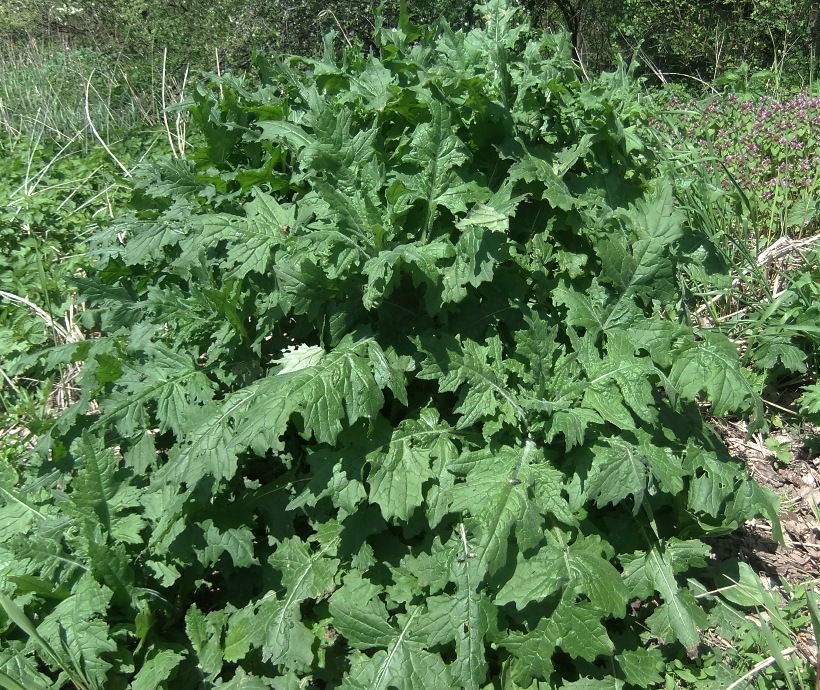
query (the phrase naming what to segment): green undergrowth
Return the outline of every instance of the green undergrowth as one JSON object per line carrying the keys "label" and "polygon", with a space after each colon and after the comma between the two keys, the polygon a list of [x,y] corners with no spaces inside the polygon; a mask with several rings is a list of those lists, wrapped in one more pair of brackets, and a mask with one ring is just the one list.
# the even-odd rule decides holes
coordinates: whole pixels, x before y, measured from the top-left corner
{"label": "green undergrowth", "polygon": [[[0,685],[9,688],[450,688],[563,688],[581,690],[675,686],[674,666],[711,668],[702,629],[715,625],[732,599],[702,584],[711,551],[703,538],[725,534],[757,514],[771,519],[778,538],[778,500],[751,481],[704,419],[704,413],[745,415],[754,430],[765,425],[762,403],[730,338],[691,319],[692,297],[685,280],[715,249],[674,202],[680,190],[659,169],[639,88],[624,69],[582,82],[565,39],[529,30],[502,1],[476,8],[485,26],[467,33],[446,26],[378,28],[379,58],[327,44],[323,60],[292,57],[257,63],[259,83],[228,75],[197,86],[187,108],[195,132],[188,157],[145,165],[135,179],[131,210],[92,239],[96,264],[73,281],[87,307],[86,326],[96,336],[31,354],[20,366],[65,367],[81,363],[77,402],[43,433],[35,453],[0,464],[0,641]],[[747,668],[721,664],[721,688],[737,681]]]}
{"label": "green undergrowth", "polygon": [[130,184],[119,166],[132,166],[150,151],[155,137],[137,129],[130,139],[110,140],[105,147],[84,141],[81,131],[67,139],[52,137],[42,126],[35,137],[0,130],[0,313],[0,428],[2,436],[2,456],[17,460],[31,436],[40,433],[55,413],[73,400],[75,391],[71,380],[75,367],[45,365],[31,354],[45,348],[83,339],[92,322],[85,323],[82,304],[76,302],[76,288],[67,282],[74,276],[84,275],[93,261],[88,252],[88,238],[107,224],[131,196]]}
{"label": "green undergrowth", "polygon": [[820,310],[818,296],[816,189],[818,184],[815,129],[820,120],[820,99],[805,92],[775,99],[730,92],[701,102],[662,97],[652,118],[659,154],[660,167],[675,179],[676,198],[692,231],[708,238],[712,251],[700,250],[702,262],[684,267],[687,289],[697,296],[692,318],[710,324],[742,346],[744,360],[755,386],[771,404],[769,412],[785,416],[786,423],[799,427],[807,419],[816,421],[818,400],[815,383],[820,362]]}
{"label": "green undergrowth", "polygon": [[[652,94],[656,108],[651,118],[659,168],[674,179],[676,203],[686,215],[690,243],[696,238],[708,238],[695,252],[700,260],[683,265],[681,275],[692,321],[723,334],[739,346],[744,370],[751,385],[764,397],[770,432],[760,437],[776,472],[794,460],[791,440],[810,449],[816,442],[816,425],[820,418],[820,390],[816,383],[820,360],[820,301],[814,189],[817,175],[811,164],[813,131],[810,124],[817,116],[817,99],[805,93],[782,94],[778,100],[758,93],[729,92],[700,101],[679,98],[679,94]],[[815,610],[810,582],[796,587],[782,578],[773,590],[760,584],[770,576],[757,574],[745,563],[722,564],[716,587],[732,567],[740,581],[722,594],[730,599],[711,611],[710,623],[711,652],[696,665],[684,660],[667,666],[667,673],[680,687],[810,688],[812,676],[800,641]],[[745,616],[730,612],[733,605],[747,611]],[[740,674],[742,682],[730,678]]]}
{"label": "green undergrowth", "polygon": [[820,184],[818,141],[820,126],[820,96],[807,92],[801,92],[780,98],[728,92],[699,102],[692,99],[687,103],[673,96],[668,100],[666,116],[655,125],[672,139],[671,148],[678,151],[692,146],[695,159],[705,172],[717,172],[722,188],[734,194],[740,207],[748,214],[752,232],[743,238],[748,244],[751,238],[758,252],[786,233],[798,237],[809,236],[816,227],[817,195]]}

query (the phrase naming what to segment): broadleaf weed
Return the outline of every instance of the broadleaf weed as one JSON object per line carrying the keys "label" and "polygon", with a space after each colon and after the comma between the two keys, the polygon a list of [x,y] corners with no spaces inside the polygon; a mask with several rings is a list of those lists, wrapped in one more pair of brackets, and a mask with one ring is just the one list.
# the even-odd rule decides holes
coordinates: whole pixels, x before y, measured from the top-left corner
{"label": "broadleaf weed", "polygon": [[[397,30],[377,32],[378,55],[327,43],[323,59],[289,57],[262,63],[261,83],[224,74],[196,85],[186,157],[146,166],[136,174],[131,209],[93,239],[98,261],[76,280],[97,336],[44,351],[48,363],[83,362],[77,401],[39,437],[36,452],[14,467],[14,491],[30,510],[4,499],[0,512],[12,535],[0,548],[7,597],[35,620],[43,640],[62,640],[90,687],[214,687],[469,688],[659,686],[664,662],[691,676],[711,614],[692,575],[704,570],[710,550],[702,538],[731,531],[756,514],[778,522],[778,499],[752,482],[703,418],[702,405],[764,421],[759,398],[730,339],[693,319],[685,272],[718,251],[706,232],[693,244],[671,175],[659,175],[645,107],[627,66],[587,83],[573,65],[566,40],[520,25],[513,5],[497,0],[475,8],[485,28],[414,27],[405,15]],[[2,631],[26,660],[37,658],[35,645]],[[711,680],[725,673],[708,654],[701,667]]]}

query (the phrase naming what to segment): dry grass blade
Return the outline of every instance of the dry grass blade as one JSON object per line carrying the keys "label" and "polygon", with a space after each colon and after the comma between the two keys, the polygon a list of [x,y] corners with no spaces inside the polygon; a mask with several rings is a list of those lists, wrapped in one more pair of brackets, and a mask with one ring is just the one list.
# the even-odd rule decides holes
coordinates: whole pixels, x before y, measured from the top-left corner
{"label": "dry grass blade", "polygon": [[321,20],[325,18],[330,15],[335,21],[338,27],[343,38],[348,46],[352,48],[352,43],[345,30],[341,23],[332,9],[328,8],[319,12],[318,16]]}
{"label": "dry grass blade", "polygon": [[[74,307],[70,307],[64,318],[65,325],[61,325],[47,312],[29,299],[6,291],[0,291],[0,298],[18,304],[27,308],[45,323],[47,327],[51,328],[57,338],[64,343],[74,343],[83,341],[85,337],[74,321]],[[82,366],[77,363],[66,367],[54,385],[54,389],[49,397],[49,401],[52,408],[58,410],[66,409],[76,400],[77,390],[73,383],[79,374]],[[18,390],[15,382],[2,371],[2,376],[13,390]]]}
{"label": "dry grass blade", "polygon": [[[755,666],[750,671],[727,687],[726,690],[735,690],[738,688],[744,687],[758,674],[770,666],[776,663],[776,660],[774,656],[770,656]],[[794,653],[797,650],[793,647],[782,651],[782,656],[786,657]]]}
{"label": "dry grass blade", "polygon": [[[771,300],[766,297],[760,297],[756,301],[760,308],[776,299],[786,291],[783,285],[783,271],[797,268],[808,263],[802,252],[809,249],[820,241],[820,234],[805,238],[795,239],[785,236],[781,237],[759,253],[756,258],[757,268],[765,268],[768,274],[770,270],[774,274],[771,287]],[[695,312],[696,316],[701,316],[731,294],[743,288],[744,280],[740,277],[733,279],[731,292],[722,292],[702,304]],[[721,315],[718,320],[723,321],[739,316],[748,311],[748,307],[743,308]],[[751,276],[753,269],[747,266],[740,273],[745,277]]]}
{"label": "dry grass blade", "polygon": [[85,112],[87,121],[90,128],[95,137],[112,159],[123,172],[126,178],[131,178],[131,173],[116,156],[112,151],[94,126],[90,111],[90,102],[89,95],[91,87],[91,82],[94,72],[93,69],[86,82],[85,93]]}
{"label": "dry grass blade", "polygon": [[26,298],[9,292],[0,290],[0,298],[25,306],[46,323],[63,342],[79,342],[84,340],[84,336],[78,327],[69,319],[65,327],[57,323],[55,319],[39,306]]}
{"label": "dry grass blade", "polygon": [[[174,158],[185,158],[185,121],[180,110],[177,114],[175,124],[176,134],[172,133],[168,117],[169,104],[167,94],[169,89],[167,75],[167,46],[163,52],[161,71],[161,97],[163,126]],[[184,99],[184,93],[188,78],[188,68],[186,67],[180,91],[179,101],[172,101],[174,105],[181,104]],[[217,74],[220,70],[217,51]]]}
{"label": "dry grass blade", "polygon": [[0,374],[6,383],[16,394],[20,394],[20,389],[15,383],[8,375],[2,367],[0,367]]}
{"label": "dry grass blade", "polygon": [[798,239],[793,239],[787,236],[782,236],[759,254],[757,258],[758,265],[763,265],[768,264],[775,260],[791,255],[798,254],[802,251],[809,248],[820,240],[820,234],[809,237]]}

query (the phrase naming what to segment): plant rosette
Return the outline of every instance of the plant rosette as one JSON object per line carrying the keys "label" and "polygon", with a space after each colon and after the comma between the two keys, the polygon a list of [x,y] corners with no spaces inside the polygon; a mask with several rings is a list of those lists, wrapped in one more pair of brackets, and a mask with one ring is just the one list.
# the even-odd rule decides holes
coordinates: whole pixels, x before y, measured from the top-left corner
{"label": "plant rosette", "polygon": [[190,158],[146,167],[136,184],[133,213],[97,239],[101,259],[94,273],[76,283],[97,317],[101,337],[54,351],[54,359],[83,360],[82,397],[40,444],[48,459],[32,459],[20,483],[3,490],[24,500],[2,508],[13,533],[1,546],[5,593],[37,624],[37,638],[15,639],[3,654],[31,670],[35,653],[56,675],[61,664],[89,688],[128,673],[132,688],[261,687],[419,688],[646,687],[658,685],[668,650],[698,656],[705,614],[685,577],[710,555],[702,536],[725,533],[758,513],[777,521],[777,500],[752,482],[705,422],[698,405],[750,415],[753,426],[762,423],[762,404],[741,370],[736,347],[721,334],[693,328],[685,316],[677,272],[688,259],[680,247],[685,230],[668,181],[651,177],[651,152],[641,138],[647,116],[625,69],[582,83],[566,42],[517,23],[515,9],[500,1],[476,8],[485,26],[466,33],[442,25],[420,30],[404,15],[397,28],[377,30],[378,58],[327,44],[324,58],[258,62],[260,85],[227,75],[196,87],[188,113],[203,142]]}

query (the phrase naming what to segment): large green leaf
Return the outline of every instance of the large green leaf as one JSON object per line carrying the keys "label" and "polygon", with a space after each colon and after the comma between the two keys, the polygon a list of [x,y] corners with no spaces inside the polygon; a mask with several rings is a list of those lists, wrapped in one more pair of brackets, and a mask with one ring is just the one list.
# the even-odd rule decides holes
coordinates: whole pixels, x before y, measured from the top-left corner
{"label": "large green leaf", "polygon": [[285,358],[274,373],[228,398],[220,405],[211,405],[200,412],[202,420],[157,475],[168,482],[184,482],[191,487],[208,474],[221,479],[233,476],[236,468],[236,454],[249,446],[258,453],[281,448],[281,439],[296,412],[301,416],[301,434],[306,437],[315,437],[317,441],[334,443],[345,421],[351,425],[361,418],[375,419],[383,403],[382,387],[389,387],[399,398],[404,395],[404,374],[397,359],[390,359],[372,339],[357,341],[347,339],[331,352],[322,354],[318,349],[295,365],[293,357]]}
{"label": "large green leaf", "polygon": [[531,558],[520,558],[513,574],[500,590],[495,600],[499,604],[513,603],[519,608],[525,607],[528,603],[541,600],[557,592],[584,595],[599,610],[618,617],[625,616],[628,597],[628,590],[616,568],[605,557],[607,547],[596,537],[578,539],[568,544],[566,536],[556,531],[547,545]]}
{"label": "large green leaf", "polygon": [[113,509],[110,502],[116,495],[120,486],[117,475],[118,462],[112,451],[100,449],[101,443],[87,434],[74,443],[73,452],[81,459],[82,463],[72,483],[71,502],[81,511],[89,511],[106,531],[111,531]]}
{"label": "large green leaf", "polygon": [[284,242],[292,227],[296,225],[296,207],[292,205],[280,205],[273,197],[258,190],[253,201],[249,202],[246,207],[247,219],[232,226],[234,234],[227,238],[229,248],[225,264],[229,270],[228,277],[242,278],[252,271],[263,275],[274,258],[274,250]]}
{"label": "large green leaf", "polygon": [[725,335],[712,331],[702,331],[695,337],[688,337],[681,342],[675,353],[676,357],[670,373],[670,379],[681,396],[690,400],[695,399],[700,392],[704,392],[713,406],[714,413],[718,415],[740,410],[754,412],[753,423],[756,427],[763,422],[763,403],[749,380],[740,368],[736,346]]}
{"label": "large green leaf", "polygon": [[187,612],[185,616],[185,630],[192,647],[197,656],[198,665],[207,679],[213,679],[221,670],[223,662],[223,651],[220,644],[226,615],[221,611],[210,612],[206,615],[194,604]]}
{"label": "large green leaf", "polygon": [[665,547],[654,543],[647,552],[624,560],[624,577],[631,595],[643,599],[658,591],[664,601],[649,619],[652,631],[661,639],[672,639],[682,642],[690,656],[696,656],[700,638],[697,626],[702,623],[705,615],[697,605],[690,592],[678,585],[675,575],[695,563],[703,564],[703,559],[708,553],[708,547],[698,542],[682,542],[676,539]]}
{"label": "large green leaf", "polygon": [[371,472],[368,478],[370,500],[379,505],[385,519],[396,518],[407,520],[415,509],[424,504],[424,486],[433,476],[433,463],[436,456],[442,463],[458,454],[452,441],[453,429],[439,422],[433,410],[422,410],[418,420],[405,419],[392,434],[387,444],[368,454],[367,459],[371,467]]}
{"label": "large green leaf", "polygon": [[397,626],[387,621],[387,613],[380,601],[375,597],[377,590],[372,585],[354,577],[349,577],[341,588],[331,597],[330,610],[335,628],[355,647],[362,649],[380,649],[370,657],[359,656],[351,671],[347,674],[341,688],[383,690],[393,687],[421,690],[432,687],[452,687],[450,674],[441,657],[426,650],[426,641],[416,633],[416,629],[423,621],[426,612],[419,606],[400,618]]}
{"label": "large green leaf", "polygon": [[471,564],[465,559],[459,565],[454,578],[458,584],[456,596],[445,596],[431,597],[427,602],[428,614],[421,630],[429,646],[454,641],[456,650],[457,660],[452,670],[454,681],[459,683],[467,690],[477,690],[483,686],[488,670],[484,645],[484,637],[496,627],[496,609],[485,593],[480,591],[480,578]]}
{"label": "large green leaf", "polygon": [[430,121],[420,124],[414,131],[404,162],[416,169],[413,174],[402,173],[397,176],[409,193],[410,198],[424,203],[424,214],[421,229],[423,241],[429,235],[439,207],[444,207],[454,214],[467,211],[467,204],[477,199],[474,187],[459,176],[457,170],[460,165],[469,159],[469,151],[455,134],[449,111],[437,99],[431,99],[429,103]]}
{"label": "large green leaf", "polygon": [[163,649],[152,655],[140,669],[134,678],[131,685],[132,690],[156,690],[169,687],[170,676],[184,659],[183,655],[171,650]]}
{"label": "large green leaf", "polygon": [[152,361],[152,367],[146,372],[139,359],[121,362],[123,373],[117,380],[114,392],[102,400],[102,414],[97,422],[101,425],[114,424],[125,437],[133,436],[139,430],[152,427],[152,409],[156,410],[156,423],[162,431],[172,430],[179,435],[189,428],[188,421],[192,408],[211,400],[214,386],[200,366],[189,356],[154,343],[146,349],[145,356]]}
{"label": "large green leaf", "polygon": [[281,598],[272,592],[263,597],[258,604],[251,604],[245,609],[248,615],[232,618],[228,633],[233,639],[233,644],[238,644],[238,639],[244,637],[248,645],[261,648],[264,658],[286,669],[305,670],[313,663],[314,656],[311,650],[313,634],[301,621],[300,605],[307,600],[321,598],[334,589],[334,580],[340,561],[332,557],[338,546],[338,538],[333,539],[316,550],[312,550],[307,544],[295,537],[282,543],[269,559],[269,564],[280,572],[285,591]]}
{"label": "large green leaf", "polygon": [[62,657],[62,665],[93,689],[104,690],[107,684],[107,674],[112,665],[109,655],[117,650],[117,645],[111,637],[108,624],[105,619],[112,591],[98,584],[88,573],[79,580],[70,597],[59,603],[54,609],[37,627],[37,633]]}
{"label": "large green leaf", "polygon": [[[539,530],[544,514],[563,520],[572,521],[571,510],[561,495],[560,474],[545,472],[541,466],[546,460],[541,449],[529,439],[523,447],[504,447],[494,451],[482,451],[462,456],[453,466],[457,473],[466,473],[466,481],[454,486],[450,509],[470,515],[470,521],[478,535],[478,543],[475,550],[477,555],[473,565],[482,577],[486,573],[492,574],[504,564],[514,530],[521,547],[532,546],[540,541]],[[538,487],[542,480],[546,486]]]}
{"label": "large green leaf", "polygon": [[447,339],[434,337],[423,340],[423,349],[428,355],[419,376],[423,378],[437,379],[441,392],[460,391],[460,404],[456,409],[461,415],[460,427],[468,427],[480,419],[489,420],[494,418],[516,424],[522,420],[524,412],[514,393],[507,385],[508,372],[504,362],[501,342],[498,337],[488,338],[486,347],[471,340],[460,343],[454,339]]}

